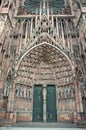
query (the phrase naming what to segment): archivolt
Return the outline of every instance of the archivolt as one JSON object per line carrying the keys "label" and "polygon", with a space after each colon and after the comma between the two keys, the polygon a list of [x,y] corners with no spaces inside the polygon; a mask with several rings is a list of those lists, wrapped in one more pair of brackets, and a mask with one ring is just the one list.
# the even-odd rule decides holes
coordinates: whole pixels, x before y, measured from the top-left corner
{"label": "archivolt", "polygon": [[20,59],[16,67],[15,68],[16,72],[17,72],[20,65],[24,57],[34,49],[45,44],[46,45],[51,46],[53,48],[57,49],[57,51],[59,51],[67,60],[68,61],[72,71],[74,77],[75,75],[74,68],[72,63],[68,56],[58,47],[56,47],[56,46],[46,42],[42,42],[44,43],[41,43],[32,47],[25,52]]}

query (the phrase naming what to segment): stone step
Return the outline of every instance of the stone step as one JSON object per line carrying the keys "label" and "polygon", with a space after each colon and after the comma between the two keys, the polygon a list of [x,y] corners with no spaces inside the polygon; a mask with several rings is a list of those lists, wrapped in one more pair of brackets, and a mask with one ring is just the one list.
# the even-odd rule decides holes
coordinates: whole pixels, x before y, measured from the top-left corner
{"label": "stone step", "polygon": [[76,124],[72,123],[60,123],[62,122],[53,123],[43,122],[45,123],[38,122],[40,123],[36,122],[21,122],[13,123],[12,120],[8,119],[0,119],[0,127],[44,127],[42,128],[46,127],[47,129],[47,127],[51,128],[49,127],[54,128],[80,128],[78,127],[82,128],[86,128],[86,120],[80,121]]}
{"label": "stone step", "polygon": [[36,128],[78,128],[78,126],[76,124],[72,123],[62,123],[58,122],[54,123],[55,122],[51,123],[53,122],[18,122],[14,124],[13,123],[12,127],[23,127]]}
{"label": "stone step", "polygon": [[80,128],[84,128],[82,127],[86,128],[86,120],[81,120],[83,121],[78,121],[77,124]]}

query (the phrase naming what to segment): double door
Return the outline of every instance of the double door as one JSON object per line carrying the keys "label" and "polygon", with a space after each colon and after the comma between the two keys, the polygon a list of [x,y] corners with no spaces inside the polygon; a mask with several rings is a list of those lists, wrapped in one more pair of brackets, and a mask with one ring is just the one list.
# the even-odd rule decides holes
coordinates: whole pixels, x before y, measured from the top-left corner
{"label": "double door", "polygon": [[[57,120],[56,104],[56,89],[55,85],[47,85],[46,90],[46,122],[56,122]],[[34,88],[33,104],[33,122],[43,122],[43,113],[44,115],[43,110],[44,106],[43,108],[44,103],[43,98],[43,86],[41,85],[35,85]]]}
{"label": "double door", "polygon": [[34,88],[33,103],[33,122],[43,122],[43,90],[42,85],[35,85]]}
{"label": "double door", "polygon": [[56,89],[55,85],[47,85],[47,89],[46,102],[46,118],[47,116],[46,120],[47,118],[47,122],[56,122],[57,121],[57,117],[56,106]]}

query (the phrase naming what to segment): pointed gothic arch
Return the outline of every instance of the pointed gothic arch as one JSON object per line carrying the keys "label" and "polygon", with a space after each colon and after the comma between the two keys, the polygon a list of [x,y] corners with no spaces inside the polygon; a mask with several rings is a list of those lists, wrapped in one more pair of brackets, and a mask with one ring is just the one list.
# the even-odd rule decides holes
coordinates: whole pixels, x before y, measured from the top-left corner
{"label": "pointed gothic arch", "polygon": [[17,72],[20,65],[24,57],[34,49],[44,44],[45,44],[52,47],[53,48],[57,49],[67,60],[69,63],[70,64],[73,75],[75,78],[75,73],[73,65],[69,57],[58,47],[49,43],[45,42],[42,42],[44,43],[41,43],[37,45],[35,45],[29,49],[23,54],[18,63],[15,69],[16,71]]}

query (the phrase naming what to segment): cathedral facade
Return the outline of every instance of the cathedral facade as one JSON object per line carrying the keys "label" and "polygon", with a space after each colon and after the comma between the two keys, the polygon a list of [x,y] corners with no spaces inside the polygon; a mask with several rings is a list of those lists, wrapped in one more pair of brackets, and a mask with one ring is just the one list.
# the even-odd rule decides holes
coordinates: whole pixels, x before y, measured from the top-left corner
{"label": "cathedral facade", "polygon": [[86,0],[40,0],[1,0],[0,3],[0,119],[4,119],[3,118],[11,120],[13,122],[23,121],[34,122],[73,122],[75,123],[81,120],[86,120]]}

